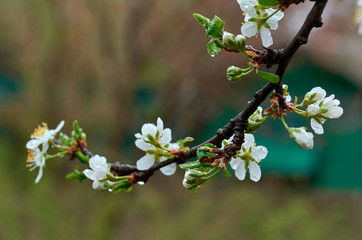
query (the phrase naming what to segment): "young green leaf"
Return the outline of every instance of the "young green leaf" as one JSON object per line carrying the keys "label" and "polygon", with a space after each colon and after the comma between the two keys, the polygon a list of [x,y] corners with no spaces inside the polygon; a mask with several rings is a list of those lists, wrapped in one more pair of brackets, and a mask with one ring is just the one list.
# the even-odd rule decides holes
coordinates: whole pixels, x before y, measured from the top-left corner
{"label": "young green leaf", "polygon": [[260,71],[257,71],[257,74],[262,78],[272,83],[278,83],[279,81],[280,80],[278,75],[272,73]]}
{"label": "young green leaf", "polygon": [[215,40],[211,39],[207,45],[207,50],[209,54],[213,57],[218,54],[221,50],[220,46],[223,46],[221,41],[217,40]]}
{"label": "young green leaf", "polygon": [[259,4],[264,6],[266,8],[275,7],[273,6],[279,5],[279,1],[277,0],[258,0]]}
{"label": "young green leaf", "polygon": [[218,38],[222,38],[224,30],[224,21],[219,18],[219,17],[215,15],[211,22],[211,23],[208,28],[206,34],[209,37]]}
{"label": "young green leaf", "polygon": [[193,162],[183,163],[185,164],[181,164],[177,165],[182,169],[185,170],[189,169],[198,168],[202,165],[200,161],[198,160],[197,160]]}
{"label": "young green leaf", "polygon": [[193,15],[196,20],[206,29],[206,31],[208,30],[210,25],[211,25],[211,21],[207,18],[197,13],[194,13]]}

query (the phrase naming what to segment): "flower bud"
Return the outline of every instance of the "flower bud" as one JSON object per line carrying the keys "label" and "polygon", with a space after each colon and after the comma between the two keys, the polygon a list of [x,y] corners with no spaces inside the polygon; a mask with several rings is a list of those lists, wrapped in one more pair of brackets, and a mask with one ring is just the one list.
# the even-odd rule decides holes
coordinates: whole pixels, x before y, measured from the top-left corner
{"label": "flower bud", "polygon": [[313,139],[314,137],[312,133],[305,131],[307,130],[303,127],[299,127],[301,128],[290,128],[288,129],[290,137],[292,138],[298,143],[299,147],[303,148],[304,149],[312,149],[314,144]]}
{"label": "flower bud", "polygon": [[245,75],[243,72],[243,69],[239,68],[235,66],[230,66],[227,70],[227,77],[230,82],[236,82],[242,79]]}
{"label": "flower bud", "polygon": [[320,87],[314,87],[312,90],[307,93],[306,94],[302,103],[303,106],[307,106],[316,101],[324,99],[326,95],[326,91]]}
{"label": "flower bud", "polygon": [[263,122],[264,117],[263,117],[262,113],[263,111],[262,107],[259,106],[255,112],[250,116],[248,120],[248,124],[247,128],[246,133],[254,133],[260,126]]}
{"label": "flower bud", "polygon": [[185,178],[184,178],[182,183],[185,188],[190,189],[196,186],[195,183],[192,183],[191,185],[190,180],[188,180]]}
{"label": "flower bud", "polygon": [[232,34],[226,31],[224,31],[222,41],[223,39],[223,43],[227,46],[229,46],[229,47],[234,45],[235,38],[234,34]]}
{"label": "flower bud", "polygon": [[238,34],[235,38],[236,45],[239,51],[245,51],[246,45],[246,40],[245,36],[239,34],[239,36]]}

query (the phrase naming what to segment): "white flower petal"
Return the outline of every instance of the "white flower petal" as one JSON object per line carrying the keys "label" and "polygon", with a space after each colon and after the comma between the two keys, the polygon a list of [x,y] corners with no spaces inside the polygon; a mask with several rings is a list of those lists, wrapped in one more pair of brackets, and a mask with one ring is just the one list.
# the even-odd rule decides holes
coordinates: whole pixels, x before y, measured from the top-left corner
{"label": "white flower petal", "polygon": [[35,180],[35,183],[38,183],[42,177],[43,173],[43,167],[41,166],[40,165],[38,174]]}
{"label": "white flower petal", "polygon": [[301,148],[306,149],[312,149],[314,144],[313,139],[314,137],[312,133],[308,132],[303,128],[299,128],[300,131],[295,131],[292,133],[294,137],[295,140]]}
{"label": "white flower petal", "polygon": [[164,175],[169,176],[174,174],[177,168],[177,167],[176,163],[173,163],[164,167],[160,168],[160,170]]}
{"label": "white flower petal", "polygon": [[147,143],[142,139],[138,139],[135,141],[135,145],[140,149],[144,151],[152,150],[155,149],[155,148],[156,147],[151,144]]}
{"label": "white flower petal", "polygon": [[53,129],[53,133],[55,134],[59,132],[63,127],[65,123],[65,122],[63,119],[58,125],[54,131]]}
{"label": "white flower petal", "polygon": [[92,180],[96,180],[97,179],[97,175],[95,171],[89,169],[85,169],[83,172],[86,177]]}
{"label": "white flower petal", "polygon": [[164,125],[162,119],[159,117],[158,116],[157,123],[157,128],[161,133],[163,131]]}
{"label": "white flower petal", "polygon": [[239,165],[235,170],[235,176],[240,180],[244,180],[246,175],[245,162],[242,160]]}
{"label": "white flower petal", "polygon": [[259,161],[265,158],[268,153],[268,151],[266,147],[262,146],[256,146],[258,147],[254,147],[252,153],[251,151],[251,155],[256,161],[260,162]]}
{"label": "white flower petal", "polygon": [[140,133],[136,133],[135,136],[137,138],[143,138],[143,137]]}
{"label": "white flower petal", "polygon": [[261,27],[260,32],[261,37],[262,41],[262,45],[265,47],[268,47],[272,45],[273,43],[273,41],[270,30],[264,27]]}
{"label": "white flower petal", "polygon": [[322,115],[325,116],[329,118],[339,118],[343,113],[343,108],[342,108],[338,106],[334,106],[332,107],[327,110],[329,111]]}
{"label": "white flower petal", "polygon": [[258,31],[257,23],[248,21],[249,22],[244,23],[241,28],[241,31],[243,35],[250,38],[251,37],[256,35]]}
{"label": "white flower petal", "polygon": [[33,149],[37,148],[41,143],[42,145],[42,141],[38,139],[32,139],[28,141],[26,145],[26,148],[29,149]]}
{"label": "white flower petal", "polygon": [[318,123],[315,119],[312,118],[311,121],[311,127],[317,135],[318,134],[323,134],[324,132],[323,125]]}
{"label": "white flower petal", "polygon": [[320,111],[319,102],[320,101],[315,102],[317,103],[311,104],[307,107],[306,113],[307,111],[307,116],[314,116],[318,115]]}
{"label": "white flower petal", "polygon": [[254,136],[251,134],[245,134],[244,140],[244,144],[243,142],[242,146],[245,147],[246,150],[249,150],[249,148],[254,146],[255,140]]}
{"label": "white flower petal", "polygon": [[89,159],[89,164],[90,168],[96,171],[108,172],[108,166],[106,158],[98,155],[95,155]]}
{"label": "white flower petal", "polygon": [[261,172],[260,168],[256,162],[252,161],[250,161],[249,164],[248,168],[249,168],[250,179],[255,182],[259,181],[261,177]]}
{"label": "white flower petal", "polygon": [[232,169],[236,170],[240,164],[242,160],[238,157],[235,158],[233,157],[230,162],[230,165]]}
{"label": "white flower petal", "polygon": [[94,189],[98,189],[100,185],[99,182],[100,181],[95,180],[92,185],[93,190]]}
{"label": "white flower petal", "polygon": [[156,126],[155,125],[150,123],[147,123],[143,125],[141,131],[142,132],[143,138],[148,139],[148,135],[150,135],[154,137],[155,137],[158,130]]}
{"label": "white flower petal", "polygon": [[273,18],[271,18],[267,20],[268,25],[269,23],[270,29],[275,30],[278,28],[278,22],[276,21],[279,21]]}
{"label": "white flower petal", "polygon": [[160,139],[160,142],[162,146],[170,143],[172,139],[171,133],[171,129],[167,128],[163,130],[163,135]]}
{"label": "white flower petal", "polygon": [[141,170],[146,170],[150,168],[154,163],[155,162],[155,158],[154,155],[150,155],[148,154],[144,156],[137,161],[137,169],[143,171]]}

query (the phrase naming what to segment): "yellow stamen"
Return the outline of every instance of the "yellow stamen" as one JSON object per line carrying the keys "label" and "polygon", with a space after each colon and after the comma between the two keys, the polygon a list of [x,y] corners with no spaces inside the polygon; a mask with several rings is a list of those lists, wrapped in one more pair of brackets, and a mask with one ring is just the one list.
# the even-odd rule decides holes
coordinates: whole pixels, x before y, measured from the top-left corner
{"label": "yellow stamen", "polygon": [[243,13],[241,14],[244,16],[247,14]]}
{"label": "yellow stamen", "polygon": [[37,137],[41,137],[39,136],[45,135],[43,134],[47,131],[48,127],[47,129],[47,125],[44,121],[42,124],[42,126],[39,125],[38,127],[34,129],[34,131],[31,135],[32,138]]}
{"label": "yellow stamen", "polygon": [[33,161],[34,159],[34,151],[29,149],[28,148],[28,153],[26,162],[28,163]]}

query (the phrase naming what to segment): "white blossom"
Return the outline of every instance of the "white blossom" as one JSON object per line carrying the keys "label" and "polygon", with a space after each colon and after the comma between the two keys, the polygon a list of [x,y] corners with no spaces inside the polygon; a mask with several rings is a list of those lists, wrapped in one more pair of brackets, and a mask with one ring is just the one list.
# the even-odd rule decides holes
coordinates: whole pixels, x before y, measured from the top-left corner
{"label": "white blossom", "polygon": [[244,144],[243,142],[242,149],[237,153],[236,157],[231,158],[230,164],[231,168],[235,170],[236,177],[240,180],[244,180],[246,175],[246,170],[249,169],[250,179],[256,182],[260,180],[261,176],[261,171],[259,166],[257,163],[261,161],[261,160],[265,158],[268,152],[266,148],[262,146],[255,146],[255,140],[253,134],[245,134]]}
{"label": "white blossom", "polygon": [[322,124],[328,119],[332,119],[339,118],[343,113],[343,108],[339,106],[341,102],[337,99],[335,99],[335,97],[332,93],[332,95],[323,99],[317,101],[312,104],[309,105],[306,111],[306,115],[309,117],[312,117],[311,122],[311,126],[313,130],[314,130],[316,134],[323,134],[324,130]]}
{"label": "white blossom", "polygon": [[288,129],[291,138],[292,138],[298,143],[299,147],[303,148],[304,149],[312,149],[314,144],[313,139],[314,137],[312,133],[305,131],[307,130],[303,127],[299,127],[301,128],[289,128],[289,131]]}
{"label": "white blossom", "polygon": [[[147,152],[145,156],[141,157],[136,164],[138,170],[146,170],[150,168],[157,160],[160,162],[166,161],[168,158],[159,153],[164,153],[168,150],[174,149],[176,150],[180,148],[178,144],[174,143],[170,143],[172,138],[171,135],[171,130],[168,128],[164,129],[163,121],[159,117],[157,120],[157,126],[151,123],[147,123],[142,126],[141,133],[134,134],[136,138],[135,145],[142,150]],[[168,176],[174,174],[177,168],[176,163],[172,163],[161,168],[160,170],[163,174]]]}
{"label": "white blossom", "polygon": [[161,147],[161,148],[170,143],[172,138],[171,135],[171,130],[168,128],[164,129],[163,122],[161,118],[157,118],[157,127],[155,124],[147,123],[142,126],[141,133],[134,134],[137,139],[136,139],[135,143],[138,148],[144,151],[153,150],[157,148],[155,147]]}
{"label": "white blossom", "polygon": [[31,140],[27,141],[26,148],[29,149],[33,149],[38,148],[41,144],[43,148],[48,148],[48,143],[61,129],[64,125],[64,121],[61,121],[56,128],[57,129],[53,129],[49,130],[47,125],[46,123],[42,123],[42,125],[37,127],[31,135]]}
{"label": "white blossom", "polygon": [[43,174],[43,169],[45,166],[46,158],[45,160],[45,155],[48,148],[46,147],[45,147],[40,150],[39,148],[29,149],[28,150],[28,154],[26,162],[27,162],[27,167],[29,167],[29,171],[33,171],[35,168],[39,168],[39,171],[37,176],[35,180],[35,183],[38,183],[40,180]]}
{"label": "white blossom", "polygon": [[95,155],[89,159],[89,165],[91,169],[87,169],[83,171],[86,177],[94,181],[92,185],[93,189],[103,189],[103,185],[106,180],[108,174],[110,174],[109,166],[107,162],[106,158],[98,155]]}
{"label": "white blossom", "polygon": [[[237,0],[239,4],[241,9],[245,14],[245,22],[241,28],[241,33],[247,37],[251,37],[257,35],[260,31],[261,40],[262,38],[262,43],[264,47],[268,47],[273,44],[273,40],[269,29],[274,30],[278,29],[278,21],[282,19],[284,15],[283,13],[279,11],[272,15],[277,10],[273,9],[264,9],[266,10],[259,9],[255,9],[255,6],[258,6],[260,4],[255,0]],[[254,19],[250,21],[250,19]],[[270,17],[268,16],[273,15]],[[267,14],[267,16],[264,15]]]}

